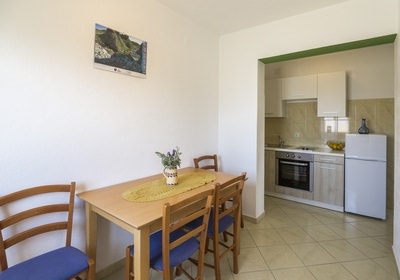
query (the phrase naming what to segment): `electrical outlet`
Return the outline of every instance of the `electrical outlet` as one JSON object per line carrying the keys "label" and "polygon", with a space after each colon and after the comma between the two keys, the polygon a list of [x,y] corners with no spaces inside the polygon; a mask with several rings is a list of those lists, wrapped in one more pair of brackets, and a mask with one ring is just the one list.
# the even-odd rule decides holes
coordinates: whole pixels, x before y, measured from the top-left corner
{"label": "electrical outlet", "polygon": [[300,132],[295,132],[294,135],[295,138],[299,138],[300,136]]}

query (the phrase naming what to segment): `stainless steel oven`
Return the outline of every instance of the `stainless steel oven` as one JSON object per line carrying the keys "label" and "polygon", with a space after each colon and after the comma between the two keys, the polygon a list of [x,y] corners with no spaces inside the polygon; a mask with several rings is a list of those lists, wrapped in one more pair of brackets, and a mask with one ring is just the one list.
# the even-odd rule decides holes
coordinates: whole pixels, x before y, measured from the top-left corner
{"label": "stainless steel oven", "polygon": [[313,154],[309,153],[278,151],[276,153],[276,185],[302,190],[310,192],[313,192],[314,180],[314,159]]}

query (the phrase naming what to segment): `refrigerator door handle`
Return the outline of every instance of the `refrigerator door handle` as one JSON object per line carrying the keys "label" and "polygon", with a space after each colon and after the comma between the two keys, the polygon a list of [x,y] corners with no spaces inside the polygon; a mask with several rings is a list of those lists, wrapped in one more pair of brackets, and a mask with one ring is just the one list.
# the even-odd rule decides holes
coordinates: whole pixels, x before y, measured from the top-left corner
{"label": "refrigerator door handle", "polygon": [[386,160],[382,159],[378,159],[364,158],[356,156],[345,156],[345,159],[358,160],[366,161],[375,162],[386,162]]}

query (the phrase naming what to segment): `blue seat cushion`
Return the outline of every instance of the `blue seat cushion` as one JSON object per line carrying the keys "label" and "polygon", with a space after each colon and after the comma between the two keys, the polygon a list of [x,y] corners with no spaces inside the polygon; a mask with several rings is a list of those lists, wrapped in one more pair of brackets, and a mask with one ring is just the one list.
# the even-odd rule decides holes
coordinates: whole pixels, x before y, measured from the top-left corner
{"label": "blue seat cushion", "polygon": [[[195,238],[191,238],[186,241],[177,247],[170,251],[170,267],[175,267],[183,262],[193,255],[199,247],[199,241]],[[150,236],[150,266],[155,269],[161,271],[163,270],[162,249],[162,231],[158,231]],[[170,234],[170,241],[174,241],[186,233],[182,230],[176,230]],[[134,246],[130,246],[130,252],[133,257],[134,254]]]}
{"label": "blue seat cushion", "polygon": [[10,267],[4,271],[0,273],[0,280],[42,280],[46,279],[57,280],[67,280],[80,273],[88,268],[88,257],[82,252],[76,248],[72,247],[64,247],[48,252]]}
{"label": "blue seat cushion", "polygon": [[[234,222],[234,217],[230,215],[228,215],[219,220],[219,226],[218,230],[220,234],[221,233],[227,230]],[[208,225],[207,234],[210,237],[212,237],[214,233],[214,214],[212,209],[211,211]],[[199,218],[191,222],[184,226],[190,229],[191,228],[197,227],[202,224],[203,218]]]}
{"label": "blue seat cushion", "polygon": [[[150,235],[150,261],[155,258],[159,255],[162,254],[162,231],[158,231]],[[130,252],[131,256],[134,256],[134,245],[131,245],[130,248]]]}
{"label": "blue seat cushion", "polygon": [[[199,241],[195,238],[191,238],[175,248],[170,251],[170,267],[175,267],[182,263],[194,254],[198,250],[199,246]],[[154,258],[150,262],[150,266],[155,269],[161,271],[163,270],[163,265],[162,254],[161,254]],[[177,230],[170,234],[170,241],[174,241],[185,234],[185,232],[181,230]],[[160,234],[160,240],[163,239]]]}

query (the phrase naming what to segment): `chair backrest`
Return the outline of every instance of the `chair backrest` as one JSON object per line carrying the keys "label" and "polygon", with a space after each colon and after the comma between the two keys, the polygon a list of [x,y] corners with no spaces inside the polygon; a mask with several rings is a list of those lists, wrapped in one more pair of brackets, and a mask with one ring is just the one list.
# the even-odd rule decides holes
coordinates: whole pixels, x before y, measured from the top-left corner
{"label": "chair backrest", "polygon": [[195,168],[208,169],[216,171],[218,171],[218,159],[216,154],[212,154],[214,155],[204,155],[193,159],[195,167]]}
{"label": "chair backrest", "polygon": [[[74,205],[75,181],[68,185],[48,185],[35,187],[22,190],[9,194],[0,197],[0,272],[8,268],[6,249],[11,247],[31,237],[48,232],[62,230],[66,231],[66,239],[65,246],[71,246],[72,222]],[[61,193],[62,198],[57,198],[60,202],[52,204],[45,204],[33,197],[43,196],[45,199],[46,195],[54,193]],[[30,198],[34,199],[35,203],[16,213],[8,214],[14,208],[20,208],[12,205],[22,203],[21,200]],[[51,213],[59,213],[62,212],[67,215],[58,215],[50,221],[42,221],[45,219],[35,219],[35,223],[27,223],[28,219]],[[23,227],[17,226],[21,223],[25,223]],[[44,222],[38,225],[39,220]],[[13,235],[5,237],[11,233],[12,231]],[[25,205],[30,205],[29,201]],[[48,198],[42,201],[47,201]]]}
{"label": "chair backrest", "polygon": [[234,216],[234,223],[237,224],[239,219],[241,219],[241,207],[242,199],[241,199],[244,183],[246,179],[246,174],[244,171],[241,175],[234,178],[225,183],[221,184],[217,183],[216,185],[214,197],[214,209],[219,209],[219,211],[213,211],[213,230],[214,234],[218,234],[220,230],[219,231],[219,226],[220,220],[229,215]]}
{"label": "chair backrest", "polygon": [[[210,211],[213,199],[214,190],[210,190],[198,194],[194,196],[172,205],[168,203],[164,205],[163,210],[162,235],[163,243],[163,269],[164,279],[169,279],[170,272],[170,256],[169,252],[173,249],[182,244],[191,238],[198,238],[199,242],[199,251],[198,274],[196,279],[202,279],[203,272],[206,237]],[[175,240],[170,240],[170,234],[177,230],[182,230],[183,227],[185,234]],[[183,226],[188,224],[202,219],[203,223],[198,223],[195,227],[188,229]]]}

